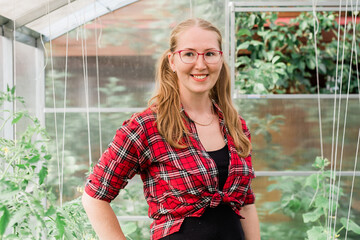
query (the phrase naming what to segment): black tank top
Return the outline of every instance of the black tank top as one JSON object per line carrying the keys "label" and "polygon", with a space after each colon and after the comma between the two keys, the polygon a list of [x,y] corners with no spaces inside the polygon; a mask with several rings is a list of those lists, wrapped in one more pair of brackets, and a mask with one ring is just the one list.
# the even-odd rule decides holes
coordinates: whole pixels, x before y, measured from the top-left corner
{"label": "black tank top", "polygon": [[[239,216],[233,211],[229,205],[221,204],[215,208],[208,207],[201,217],[187,217],[182,224],[180,230],[161,239],[162,240],[245,240],[244,235]],[[215,162],[219,173],[219,190],[222,191],[228,175],[229,157],[228,146],[226,145],[221,149],[208,152],[208,153]]]}
{"label": "black tank top", "polygon": [[207,152],[215,162],[218,170],[219,176],[218,174],[219,182],[219,190],[221,190],[222,191],[225,184],[226,180],[228,176],[229,156],[228,147],[226,144],[223,148],[215,151],[209,151]]}

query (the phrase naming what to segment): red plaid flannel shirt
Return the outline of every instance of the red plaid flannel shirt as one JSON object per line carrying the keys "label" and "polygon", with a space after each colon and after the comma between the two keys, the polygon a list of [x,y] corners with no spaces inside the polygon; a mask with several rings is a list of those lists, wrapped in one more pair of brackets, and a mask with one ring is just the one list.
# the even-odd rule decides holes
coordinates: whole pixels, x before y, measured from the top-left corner
{"label": "red plaid flannel shirt", "polygon": [[[178,149],[169,145],[159,133],[156,124],[156,114],[149,108],[143,112],[136,115],[130,120],[125,121],[122,127],[118,129],[112,142],[102,156],[90,175],[85,188],[86,193],[92,197],[110,202],[118,195],[120,189],[124,188],[132,177],[139,173],[144,183],[144,194],[149,207],[149,217],[154,220],[151,226],[151,239],[156,240],[178,231],[185,217],[200,217],[207,207],[216,207],[222,202],[230,205],[235,212],[240,216],[239,211],[243,205],[254,203],[255,199],[253,192],[250,186],[251,179],[255,177],[251,161],[251,155],[245,158],[239,158],[233,140],[226,128],[222,113],[218,106],[214,103],[225,142],[228,146],[230,159],[229,172],[223,191],[218,190],[218,171],[216,165],[202,145],[197,134],[195,125],[184,111],[186,125],[191,134],[186,142],[189,147],[182,149]],[[250,138],[249,131],[244,120],[240,117],[244,133]]]}

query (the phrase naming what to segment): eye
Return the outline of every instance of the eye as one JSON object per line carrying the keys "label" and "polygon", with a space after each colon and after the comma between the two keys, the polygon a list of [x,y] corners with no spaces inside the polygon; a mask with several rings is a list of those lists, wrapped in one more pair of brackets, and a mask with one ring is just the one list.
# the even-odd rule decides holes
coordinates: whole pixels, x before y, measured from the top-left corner
{"label": "eye", "polygon": [[184,51],[183,50],[182,55],[186,57],[191,57],[195,56],[195,53],[192,51]]}
{"label": "eye", "polygon": [[205,56],[210,57],[216,56],[218,53],[214,51],[209,51],[205,53]]}

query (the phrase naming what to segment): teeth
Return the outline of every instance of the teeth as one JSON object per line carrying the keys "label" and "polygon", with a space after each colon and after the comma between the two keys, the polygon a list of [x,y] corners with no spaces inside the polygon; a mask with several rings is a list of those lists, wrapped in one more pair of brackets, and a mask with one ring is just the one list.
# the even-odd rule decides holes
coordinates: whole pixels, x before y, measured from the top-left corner
{"label": "teeth", "polygon": [[198,76],[193,75],[195,78],[199,79],[203,79],[207,76],[205,75],[196,75]]}

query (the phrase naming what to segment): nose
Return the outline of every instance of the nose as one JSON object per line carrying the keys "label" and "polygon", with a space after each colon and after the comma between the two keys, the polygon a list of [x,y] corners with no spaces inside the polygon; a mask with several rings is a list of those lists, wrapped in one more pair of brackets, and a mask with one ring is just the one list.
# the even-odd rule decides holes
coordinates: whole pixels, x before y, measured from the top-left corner
{"label": "nose", "polygon": [[200,54],[198,52],[198,56],[197,59],[195,63],[195,67],[198,69],[202,69],[206,68],[206,63],[204,57],[204,53]]}

